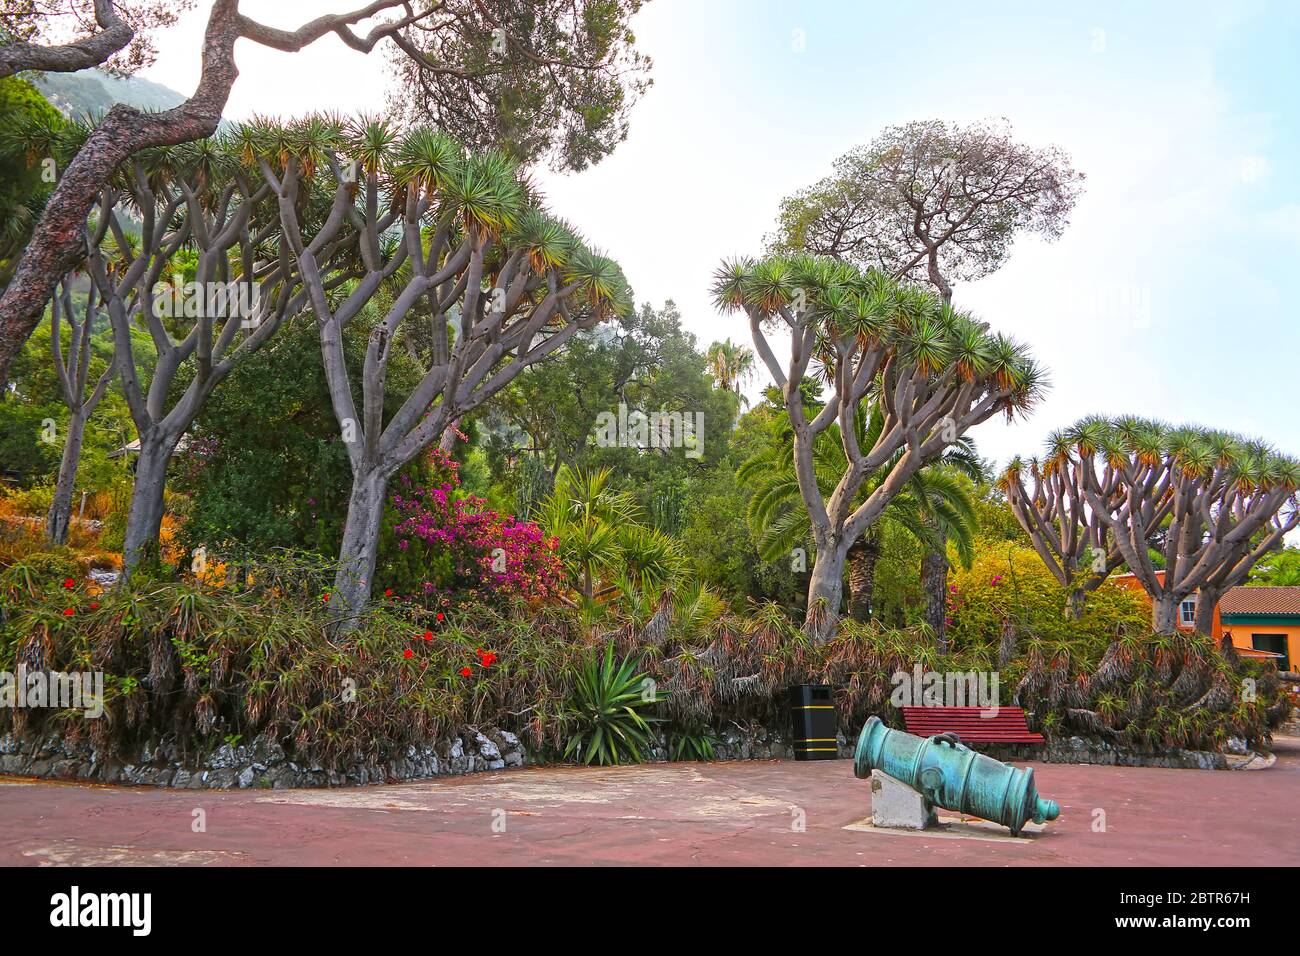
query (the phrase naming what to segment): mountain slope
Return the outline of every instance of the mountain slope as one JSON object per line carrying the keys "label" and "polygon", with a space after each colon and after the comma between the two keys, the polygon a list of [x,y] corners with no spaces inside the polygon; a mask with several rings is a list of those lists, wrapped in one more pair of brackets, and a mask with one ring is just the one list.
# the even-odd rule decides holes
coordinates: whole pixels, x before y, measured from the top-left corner
{"label": "mountain slope", "polygon": [[79,118],[87,114],[100,115],[117,103],[122,103],[142,109],[159,111],[172,108],[187,100],[186,96],[166,86],[136,77],[119,78],[94,69],[65,74],[49,73],[31,79],[33,83],[65,116]]}

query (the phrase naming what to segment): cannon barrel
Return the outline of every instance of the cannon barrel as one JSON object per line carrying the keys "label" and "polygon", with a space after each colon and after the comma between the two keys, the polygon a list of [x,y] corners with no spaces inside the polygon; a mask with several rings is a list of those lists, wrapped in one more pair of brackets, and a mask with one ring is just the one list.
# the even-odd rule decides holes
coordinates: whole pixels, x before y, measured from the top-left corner
{"label": "cannon barrel", "polygon": [[1036,788],[1033,769],[1016,768],[974,751],[961,744],[954,734],[924,738],[886,727],[878,717],[871,716],[863,727],[855,750],[854,773],[859,778],[869,777],[873,769],[878,769],[920,792],[931,804],[1003,824],[1017,835],[1029,819],[1039,823],[1057,818],[1060,810],[1055,801],[1039,798]]}

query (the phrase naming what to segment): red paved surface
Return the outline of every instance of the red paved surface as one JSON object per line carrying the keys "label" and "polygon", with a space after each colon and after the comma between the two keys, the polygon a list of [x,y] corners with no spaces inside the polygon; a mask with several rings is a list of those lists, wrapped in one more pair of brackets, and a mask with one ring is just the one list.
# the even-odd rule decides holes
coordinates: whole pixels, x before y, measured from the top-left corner
{"label": "red paved surface", "polygon": [[[628,865],[662,864],[859,865],[1296,865],[1300,858],[1300,738],[1281,738],[1277,765],[1263,771],[1219,772],[1035,764],[1040,792],[1060,802],[1061,818],[1030,839],[992,841],[844,830],[869,814],[869,785],[852,776],[851,761],[673,764],[607,769],[548,768],[501,772],[412,784],[322,791],[174,791],[0,779],[0,865],[117,864],[272,865],[493,864]],[[207,832],[192,833],[193,810],[205,810]],[[1106,832],[1092,831],[1095,807],[1106,811]],[[802,811],[806,831],[793,829]]]}

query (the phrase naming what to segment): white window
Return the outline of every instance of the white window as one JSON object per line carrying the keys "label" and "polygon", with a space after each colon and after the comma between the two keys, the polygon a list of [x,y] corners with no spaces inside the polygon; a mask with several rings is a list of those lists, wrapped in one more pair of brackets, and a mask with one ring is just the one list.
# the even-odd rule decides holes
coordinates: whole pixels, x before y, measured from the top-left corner
{"label": "white window", "polygon": [[1180,604],[1180,625],[1187,627],[1191,627],[1195,625],[1197,602],[1197,598],[1194,596],[1183,600]]}

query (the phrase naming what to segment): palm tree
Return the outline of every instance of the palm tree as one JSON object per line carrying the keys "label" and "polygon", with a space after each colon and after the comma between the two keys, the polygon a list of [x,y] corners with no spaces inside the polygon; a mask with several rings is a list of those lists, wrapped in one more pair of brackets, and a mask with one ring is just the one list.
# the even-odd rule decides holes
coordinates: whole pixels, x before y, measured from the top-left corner
{"label": "palm tree", "polygon": [[536,519],[544,531],[558,539],[561,559],[585,605],[611,597],[620,590],[620,582],[630,582],[638,588],[659,589],[669,584],[683,566],[683,558],[674,540],[646,524],[641,510],[632,494],[610,487],[611,469],[583,470],[561,465],[551,494],[541,503]]}
{"label": "palm tree", "polygon": [[706,357],[710,371],[720,388],[740,394],[742,385],[753,376],[754,368],[754,353],[748,346],[734,343],[729,339],[711,344],[706,352]]}
{"label": "palm tree", "polygon": [[[43,109],[22,108],[0,127],[0,157],[13,173],[33,171],[42,160],[54,161],[60,170],[64,168],[90,131],[83,122],[66,120],[46,103]],[[40,217],[52,186],[25,184],[16,180],[12,189],[9,183],[5,184],[3,204],[0,204],[0,292],[7,285]]]}
{"label": "palm tree", "polygon": [[1252,585],[1275,586],[1300,586],[1300,550],[1295,547],[1287,547],[1267,558],[1251,570],[1247,584]]}
{"label": "palm tree", "polygon": [[940,650],[947,651],[946,632],[949,564],[946,547],[950,541],[955,547],[962,565],[968,568],[973,560],[974,536],[979,527],[971,500],[961,479],[980,480],[984,477],[982,464],[970,439],[963,438],[949,449],[934,467],[920,471],[917,477],[923,479],[918,497],[925,522],[930,533],[921,565],[921,584],[926,603],[925,619]]}
{"label": "palm tree", "polygon": [[[952,540],[964,565],[972,561],[976,520],[970,494],[956,475],[966,458],[974,458],[973,443],[963,437],[940,461],[918,471],[886,508],[880,520],[848,551],[849,613],[855,620],[866,621],[871,617],[875,569],[880,553],[883,527],[898,527],[931,549],[942,548],[945,537]],[[783,560],[808,543],[811,530],[794,469],[792,436],[788,434],[746,460],[737,472],[739,479],[754,488],[746,514],[761,557],[769,561]],[[848,467],[837,426],[832,425],[814,442],[813,459],[819,489],[828,498]],[[858,447],[872,448],[883,425],[883,415],[874,407],[869,415],[858,415]],[[850,508],[865,500],[888,475],[895,463],[892,459],[864,483]]]}

